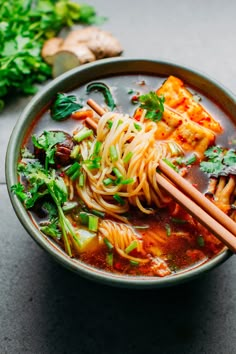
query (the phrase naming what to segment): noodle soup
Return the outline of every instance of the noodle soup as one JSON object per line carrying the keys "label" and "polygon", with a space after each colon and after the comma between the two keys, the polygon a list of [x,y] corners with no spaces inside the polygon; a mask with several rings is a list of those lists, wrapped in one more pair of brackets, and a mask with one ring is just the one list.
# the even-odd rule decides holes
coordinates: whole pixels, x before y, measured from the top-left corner
{"label": "noodle soup", "polygon": [[[182,81],[173,76],[164,78],[145,75],[128,75],[105,78],[65,94],[59,92],[54,100],[41,116],[36,119],[28,134],[22,149],[21,160],[18,167],[21,182],[11,188],[24,204],[40,231],[45,235],[53,239],[70,257],[77,258],[95,267],[111,272],[130,275],[163,277],[185,271],[203,264],[223,250],[223,244],[200,224],[159,187],[155,177],[158,172],[158,162],[162,158],[235,220],[235,178],[232,171],[226,175],[206,173],[207,161],[206,151],[220,146],[225,149],[222,153],[227,154],[230,148],[234,159],[236,138],[234,124],[221,109],[206,97],[185,85]],[[88,98],[94,98],[107,112],[100,117],[94,113],[86,103]]]}

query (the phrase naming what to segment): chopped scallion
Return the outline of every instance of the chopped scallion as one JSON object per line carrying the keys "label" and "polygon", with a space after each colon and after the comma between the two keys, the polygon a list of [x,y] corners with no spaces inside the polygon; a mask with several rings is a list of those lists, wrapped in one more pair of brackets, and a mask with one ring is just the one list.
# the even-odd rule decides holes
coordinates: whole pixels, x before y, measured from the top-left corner
{"label": "chopped scallion", "polygon": [[178,172],[178,168],[169,160],[165,158],[163,158],[163,160],[166,164],[177,172]]}
{"label": "chopped scallion", "polygon": [[70,166],[66,171],[66,174],[70,177],[79,170],[80,170],[81,166],[78,162],[76,162]]}
{"label": "chopped scallion", "polygon": [[167,237],[171,236],[171,228],[169,224],[167,224],[165,225],[166,233]]}
{"label": "chopped scallion", "polygon": [[116,195],[115,193],[113,197],[120,205],[124,206],[122,205],[125,205],[125,202],[123,198],[121,197],[116,193]]}
{"label": "chopped scallion", "polygon": [[141,131],[142,129],[142,128],[139,124],[135,123],[134,122],[134,126],[136,130]]}
{"label": "chopped scallion", "polygon": [[88,225],[89,215],[88,213],[84,212],[80,212],[79,217],[80,215],[81,223],[84,225]]}
{"label": "chopped scallion", "polygon": [[79,182],[78,183],[79,187],[83,187],[84,185],[84,183],[85,177],[83,173],[81,173],[79,177]]}
{"label": "chopped scallion", "polygon": [[115,146],[110,146],[109,150],[111,161],[113,162],[118,160],[118,155],[117,150]]}
{"label": "chopped scallion", "polygon": [[98,220],[99,220],[97,216],[93,215],[89,215],[88,218],[88,227],[89,231],[94,231],[95,233],[98,229]]}
{"label": "chopped scallion", "polygon": [[132,251],[137,248],[138,244],[139,243],[135,240],[131,242],[129,246],[126,247],[125,252],[126,253],[128,254]]}
{"label": "chopped scallion", "polygon": [[79,205],[78,204],[77,202],[68,202],[64,204],[62,208],[64,212],[68,212],[72,210]]}
{"label": "chopped scallion", "polygon": [[109,240],[105,237],[104,236],[103,240],[105,244],[109,250],[112,250],[114,247]]}
{"label": "chopped scallion", "polygon": [[103,184],[106,186],[109,186],[107,185],[113,184],[113,180],[111,178],[107,178],[103,180]]}
{"label": "chopped scallion", "polygon": [[194,163],[195,163],[197,158],[196,159],[196,155],[194,155],[190,157],[185,163],[186,165],[190,165]]}
{"label": "chopped scallion", "polygon": [[106,256],[106,262],[108,266],[113,266],[113,253],[111,253],[109,252]]}
{"label": "chopped scallion", "polygon": [[99,217],[104,218],[105,217],[105,213],[104,212],[92,209],[91,212],[93,214]]}
{"label": "chopped scallion", "polygon": [[133,155],[132,151],[131,153],[130,151],[124,158],[124,160],[123,158],[124,163],[128,163],[129,162]]}
{"label": "chopped scallion", "polygon": [[125,185],[126,185],[130,184],[134,182],[134,178],[130,178],[128,179],[124,179],[120,181],[120,184]]}
{"label": "chopped scallion", "polygon": [[86,128],[84,128],[76,134],[75,134],[73,138],[76,142],[80,142],[85,139],[91,136],[92,134],[93,136],[93,130],[89,129],[85,127]]}
{"label": "chopped scallion", "polygon": [[199,235],[197,238],[197,242],[200,247],[204,247],[205,243],[205,241],[203,237],[204,236]]}
{"label": "chopped scallion", "polygon": [[73,159],[78,159],[78,158],[80,155],[80,147],[79,145],[75,145],[71,152],[70,157]]}
{"label": "chopped scallion", "polygon": [[171,219],[173,223],[174,222],[180,224],[188,223],[187,222],[187,220],[181,219],[180,218],[176,218],[172,217]]}
{"label": "chopped scallion", "polygon": [[133,266],[139,266],[139,262],[138,261],[130,260],[130,265]]}
{"label": "chopped scallion", "polygon": [[99,154],[102,144],[102,142],[98,141],[97,140],[94,146],[94,150],[93,153],[95,156]]}
{"label": "chopped scallion", "polygon": [[107,123],[109,129],[111,129],[113,124],[114,123],[110,120],[108,120]]}
{"label": "chopped scallion", "polygon": [[112,169],[113,173],[114,173],[117,178],[116,184],[117,182],[118,184],[122,181],[123,177],[123,176],[119,170],[119,169],[115,167],[113,168]]}

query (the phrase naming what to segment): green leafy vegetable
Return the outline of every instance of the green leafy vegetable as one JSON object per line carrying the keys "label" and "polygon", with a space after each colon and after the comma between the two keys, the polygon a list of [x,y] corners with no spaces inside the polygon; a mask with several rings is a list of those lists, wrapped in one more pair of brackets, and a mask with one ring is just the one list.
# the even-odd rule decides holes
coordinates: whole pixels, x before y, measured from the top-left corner
{"label": "green leafy vegetable", "polygon": [[138,97],[138,99],[141,104],[140,103],[140,108],[144,109],[147,111],[145,115],[145,118],[149,119],[155,122],[157,122],[161,120],[164,110],[164,101],[165,101],[164,97],[160,97],[154,92],[152,91],[147,94],[142,95]]}
{"label": "green leafy vegetable", "polygon": [[41,50],[44,43],[47,39],[56,36],[61,29],[66,26],[70,26],[78,22],[88,24],[103,22],[104,18],[96,16],[95,10],[92,6],[86,5],[81,5],[69,0],[8,0],[10,1],[0,0],[0,70],[1,74],[0,81],[0,109],[4,107],[4,101],[6,96],[14,92],[18,92],[26,94],[34,94],[37,90],[36,84],[44,81],[51,77],[51,67],[43,61],[41,54]]}
{"label": "green leafy vegetable", "polygon": [[77,98],[73,95],[67,95],[62,93],[58,93],[54,102],[51,108],[51,116],[53,120],[60,121],[67,119],[71,114],[81,108],[83,108],[81,104],[76,102]]}
{"label": "green leafy vegetable", "polygon": [[236,151],[232,149],[228,149],[218,146],[214,146],[206,150],[204,154],[207,157],[207,161],[204,161],[200,163],[200,169],[204,172],[210,175],[217,177],[221,175],[226,176],[230,174],[236,174]]}
{"label": "green leafy vegetable", "polygon": [[72,256],[71,246],[69,240],[69,238],[79,246],[80,246],[80,242],[72,225],[65,215],[62,207],[68,200],[68,195],[67,188],[62,178],[56,175],[56,171],[53,169],[47,170],[37,161],[30,163],[25,164],[27,165],[20,164],[19,169],[20,173],[25,176],[27,183],[27,188],[22,184],[19,183],[11,187],[11,191],[18,196],[25,206],[28,209],[34,206],[35,202],[44,195],[49,194],[53,201],[55,208],[57,211],[57,215],[55,218],[55,211],[48,203],[47,206],[51,220],[49,224],[41,227],[41,231],[50,236],[56,237],[58,238],[61,232],[64,243],[65,249],[69,256]]}
{"label": "green leafy vegetable", "polygon": [[106,103],[111,110],[115,110],[114,109],[116,106],[114,99],[111,93],[109,88],[106,84],[99,82],[93,82],[87,86],[87,93],[89,93],[93,91],[98,91],[102,93],[104,97]]}
{"label": "green leafy vegetable", "polygon": [[36,147],[45,151],[46,158],[45,161],[45,166],[46,172],[48,169],[49,164],[54,164],[55,162],[54,158],[56,150],[55,145],[64,141],[65,140],[65,136],[63,132],[45,131],[44,130],[43,134],[38,137],[34,136],[32,136],[32,141],[35,147]]}

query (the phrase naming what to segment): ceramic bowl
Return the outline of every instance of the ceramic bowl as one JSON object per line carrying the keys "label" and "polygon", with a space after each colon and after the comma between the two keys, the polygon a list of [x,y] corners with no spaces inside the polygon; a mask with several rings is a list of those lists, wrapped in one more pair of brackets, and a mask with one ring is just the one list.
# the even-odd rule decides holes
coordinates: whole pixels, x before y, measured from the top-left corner
{"label": "ceramic bowl", "polygon": [[47,252],[57,261],[70,270],[80,275],[92,280],[115,286],[135,288],[164,287],[175,285],[191,280],[203,274],[217,266],[227,259],[232,254],[226,248],[219,254],[204,264],[193,269],[162,278],[156,277],[132,276],[114,274],[95,268],[80,261],[69,257],[65,252],[50,239],[41,233],[37,228],[19,200],[10,192],[10,186],[17,183],[17,164],[20,152],[20,148],[29,127],[41,111],[58,92],[66,92],[74,89],[93,80],[114,75],[141,73],[158,76],[163,76],[174,75],[182,79],[189,85],[196,88],[215,102],[229,115],[236,120],[236,109],[235,98],[232,93],[217,82],[206,75],[198,72],[192,69],[174,63],[155,60],[139,59],[114,58],[112,59],[107,59],[84,65],[67,72],[48,84],[36,94],[24,110],[17,122],[12,133],[8,146],[6,158],[6,179],[11,201],[17,216],[29,235]]}

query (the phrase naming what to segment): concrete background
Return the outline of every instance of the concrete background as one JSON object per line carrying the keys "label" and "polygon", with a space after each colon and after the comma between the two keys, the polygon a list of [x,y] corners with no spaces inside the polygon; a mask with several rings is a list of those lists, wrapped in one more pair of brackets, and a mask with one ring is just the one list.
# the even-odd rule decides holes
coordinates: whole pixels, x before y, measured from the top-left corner
{"label": "concrete background", "polygon": [[[236,354],[236,257],[232,257],[225,263],[202,278],[188,284],[169,289],[137,291],[111,288],[93,283],[67,271],[57,264],[31,240],[19,222],[11,206],[5,183],[4,167],[5,151],[10,134],[17,119],[30,98],[13,97],[0,117],[0,206],[0,345],[0,354],[22,353],[43,354],[53,353],[107,354],[179,353],[184,354]],[[166,0],[125,1],[91,0],[90,4],[95,6],[99,14],[107,16],[108,20],[102,27],[118,37],[124,48],[124,57],[141,57],[171,60],[192,67],[208,74],[236,93],[236,1],[184,0],[180,1]]]}

